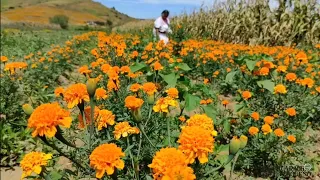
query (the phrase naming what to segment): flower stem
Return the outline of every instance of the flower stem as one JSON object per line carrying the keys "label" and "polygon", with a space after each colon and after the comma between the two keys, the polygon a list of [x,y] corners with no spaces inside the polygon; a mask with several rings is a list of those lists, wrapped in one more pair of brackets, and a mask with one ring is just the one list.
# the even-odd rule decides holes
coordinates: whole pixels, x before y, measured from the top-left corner
{"label": "flower stem", "polygon": [[[132,153],[130,148],[129,150],[129,155],[131,160],[133,171],[134,169],[133,173],[134,171],[134,176],[137,180],[138,178],[138,177],[135,170],[135,166]],[[130,145],[130,141],[128,136],[127,138],[127,146],[129,149]]]}
{"label": "flower stem", "polygon": [[229,180],[232,180],[232,176],[236,162],[238,158],[241,151],[240,149],[236,154],[234,159],[233,162],[232,168],[231,168]]}
{"label": "flower stem", "polygon": [[168,145],[171,146],[171,140],[170,127],[170,118],[167,118],[167,127],[168,141]]}
{"label": "flower stem", "polygon": [[153,144],[145,132],[144,129],[143,125],[140,123],[138,125],[140,129],[140,130],[142,133],[146,138],[151,145],[155,148],[154,144]]}
{"label": "flower stem", "polygon": [[93,97],[91,98],[90,99],[90,109],[91,113],[90,114],[91,118],[89,119],[91,119],[90,124],[89,141],[89,147],[91,147],[91,144],[92,136],[94,132],[94,120],[95,122],[94,117],[94,110],[95,106],[94,105],[94,101]]}
{"label": "flower stem", "polygon": [[152,112],[152,106],[150,106],[149,110],[148,119],[147,119],[145,124],[144,127],[146,127],[149,120],[150,120]]}

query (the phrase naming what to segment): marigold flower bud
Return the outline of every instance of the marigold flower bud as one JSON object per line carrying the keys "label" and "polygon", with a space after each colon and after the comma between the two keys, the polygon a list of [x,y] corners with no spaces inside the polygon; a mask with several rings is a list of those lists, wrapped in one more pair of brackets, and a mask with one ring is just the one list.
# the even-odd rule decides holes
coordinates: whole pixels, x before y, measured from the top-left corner
{"label": "marigold flower bud", "polygon": [[232,154],[235,154],[239,151],[241,142],[235,135],[230,142],[229,148],[229,152]]}
{"label": "marigold flower bud", "polygon": [[24,104],[22,107],[23,111],[28,115],[31,115],[32,114],[34,110],[32,106],[29,104]]}
{"label": "marigold flower bud", "polygon": [[247,145],[248,137],[244,135],[242,135],[240,136],[240,140],[241,144],[240,142],[240,148],[242,149]]}
{"label": "marigold flower bud", "polygon": [[97,88],[97,84],[95,80],[96,79],[90,79],[87,81],[86,88],[87,86],[87,91],[91,98],[92,97],[95,95],[96,86]]}

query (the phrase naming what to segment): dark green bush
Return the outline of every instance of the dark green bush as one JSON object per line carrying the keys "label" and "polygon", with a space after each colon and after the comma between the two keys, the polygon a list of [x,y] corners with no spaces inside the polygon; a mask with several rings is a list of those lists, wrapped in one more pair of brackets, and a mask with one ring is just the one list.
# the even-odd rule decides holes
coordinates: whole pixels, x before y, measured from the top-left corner
{"label": "dark green bush", "polygon": [[50,17],[50,23],[56,24],[61,25],[59,26],[63,29],[67,29],[68,27],[69,19],[70,18],[64,15],[55,15],[54,17]]}

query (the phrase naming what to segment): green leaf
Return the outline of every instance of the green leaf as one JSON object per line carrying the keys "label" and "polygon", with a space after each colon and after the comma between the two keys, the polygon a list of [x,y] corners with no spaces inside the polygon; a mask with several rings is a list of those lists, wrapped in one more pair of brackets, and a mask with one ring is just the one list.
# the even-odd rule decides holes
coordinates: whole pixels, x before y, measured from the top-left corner
{"label": "green leaf", "polygon": [[200,102],[201,99],[197,96],[195,96],[190,94],[186,94],[185,98],[186,104],[185,108],[187,111],[191,111],[195,109],[199,106]]}
{"label": "green leaf", "polygon": [[49,176],[51,176],[49,177],[53,180],[58,180],[62,178],[62,176],[59,172],[55,171],[51,171]]}
{"label": "green leaf", "polygon": [[175,73],[172,73],[167,75],[159,74],[168,85],[168,86],[172,87],[176,87],[175,86],[177,82],[178,77],[177,77]]}
{"label": "green leaf", "polygon": [[263,81],[258,81],[257,83],[259,87],[269,90],[272,94],[274,90],[275,83],[270,80],[265,80]]}
{"label": "green leaf", "polygon": [[249,70],[252,71],[254,69],[257,62],[258,61],[254,61],[246,59],[246,64]]}
{"label": "green leaf", "polygon": [[147,175],[146,176],[146,180],[153,180],[153,178],[151,176]]}
{"label": "green leaf", "polygon": [[223,130],[225,133],[229,133],[230,131],[230,127],[231,127],[230,123],[228,119],[225,119],[224,122],[223,126],[224,126]]}
{"label": "green leaf", "polygon": [[204,110],[206,115],[213,119],[215,125],[217,123],[215,121],[216,117],[216,109],[211,105],[207,105],[209,106],[202,106],[202,107]]}
{"label": "green leaf", "polygon": [[188,71],[192,69],[185,63],[179,63],[178,66],[179,68],[185,71]]}
{"label": "green leaf", "polygon": [[135,63],[134,65],[130,66],[130,69],[132,73],[134,73],[144,68],[145,66],[146,68],[146,64],[142,63]]}
{"label": "green leaf", "polygon": [[235,111],[235,112],[239,112],[240,110],[244,108],[244,104],[242,103],[238,104],[235,104],[235,109],[234,107]]}
{"label": "green leaf", "polygon": [[230,85],[233,81],[234,76],[236,75],[237,71],[233,71],[229,73],[228,73],[225,80],[227,84],[228,82]]}

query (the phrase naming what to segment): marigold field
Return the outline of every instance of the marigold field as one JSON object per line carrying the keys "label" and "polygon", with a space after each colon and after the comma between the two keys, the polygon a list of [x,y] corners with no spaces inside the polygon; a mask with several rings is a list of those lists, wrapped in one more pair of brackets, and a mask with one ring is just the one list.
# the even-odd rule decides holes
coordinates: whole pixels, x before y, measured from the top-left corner
{"label": "marigold field", "polygon": [[[21,178],[38,179],[128,179],[185,180],[204,179],[251,179],[255,178],[278,179],[319,179],[320,147],[320,43],[307,48],[281,46],[253,46],[209,40],[187,38],[183,37],[183,27],[176,25],[169,45],[153,41],[148,30],[136,32],[131,34],[95,32],[71,33],[41,32],[45,38],[24,32],[9,30],[1,32],[1,44],[3,48],[1,59],[1,166],[20,166],[22,171]],[[68,166],[61,162],[61,158],[68,159]],[[41,47],[35,45],[42,42]]]}

